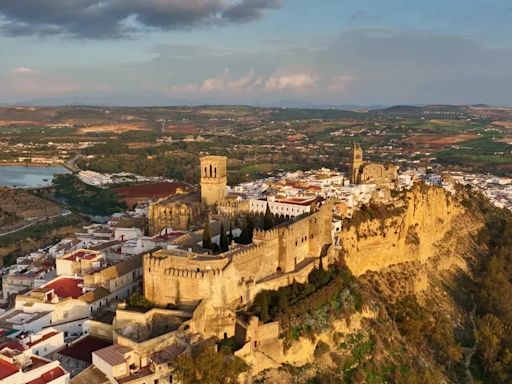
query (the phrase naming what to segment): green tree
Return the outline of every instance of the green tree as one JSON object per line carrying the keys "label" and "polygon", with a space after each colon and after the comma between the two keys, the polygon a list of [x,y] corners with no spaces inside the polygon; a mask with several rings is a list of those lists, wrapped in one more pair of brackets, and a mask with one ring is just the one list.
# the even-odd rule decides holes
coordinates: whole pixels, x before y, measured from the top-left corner
{"label": "green tree", "polygon": [[203,228],[203,232],[202,245],[204,249],[211,249],[212,247],[211,238],[211,234],[209,226],[209,222],[208,219],[207,219]]}
{"label": "green tree", "polygon": [[252,241],[253,234],[254,228],[254,223],[252,217],[248,215],[245,220],[242,228],[242,232],[238,241],[242,244],[250,244]]}
{"label": "green tree", "polygon": [[233,233],[233,229],[231,220],[230,219],[229,233],[229,237],[228,238],[230,244],[233,241],[234,237]]}
{"label": "green tree", "polygon": [[478,320],[476,334],[475,333],[478,349],[484,361],[486,371],[494,364],[499,352],[501,348],[501,341],[504,335],[505,327],[498,317],[492,314],[485,314],[482,318]]}
{"label": "green tree", "polygon": [[229,249],[229,241],[225,231],[224,225],[222,221],[221,220],[220,233],[220,250],[223,252],[227,252]]}
{"label": "green tree", "polygon": [[264,230],[268,230],[272,228],[274,226],[273,217],[273,216],[270,210],[269,204],[267,203],[266,211],[265,212],[263,224],[263,228]]}
{"label": "green tree", "polygon": [[230,354],[226,354],[222,352],[216,352],[214,346],[206,346],[203,350],[193,357],[189,354],[185,353],[178,357],[175,366],[177,370],[179,380],[184,384],[200,384],[198,383],[213,384],[234,383],[240,373],[244,372],[248,367],[242,360]]}

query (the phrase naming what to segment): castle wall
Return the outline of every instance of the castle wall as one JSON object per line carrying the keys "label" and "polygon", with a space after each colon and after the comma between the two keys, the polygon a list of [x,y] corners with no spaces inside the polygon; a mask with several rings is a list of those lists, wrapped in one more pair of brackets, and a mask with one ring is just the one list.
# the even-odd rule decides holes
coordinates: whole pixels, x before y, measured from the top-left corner
{"label": "castle wall", "polygon": [[163,250],[144,256],[144,296],[159,305],[180,303],[185,304],[197,304],[201,299],[210,298],[219,305],[233,305],[244,304],[252,300],[257,292],[254,288],[262,281],[268,281],[297,272],[298,268],[306,267],[305,261],[320,257],[323,247],[331,244],[332,209],[330,205],[324,205],[319,211],[290,223],[265,231],[255,230],[253,237],[253,244],[212,257],[190,253],[180,250]]}

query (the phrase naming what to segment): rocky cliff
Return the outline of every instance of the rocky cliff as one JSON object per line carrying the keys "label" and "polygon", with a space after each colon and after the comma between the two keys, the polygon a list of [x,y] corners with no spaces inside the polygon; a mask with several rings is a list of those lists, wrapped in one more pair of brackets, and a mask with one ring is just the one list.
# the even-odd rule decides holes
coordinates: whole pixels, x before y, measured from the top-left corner
{"label": "rocky cliff", "polygon": [[441,188],[417,185],[394,203],[377,213],[368,211],[355,215],[366,214],[367,220],[356,217],[353,224],[345,227],[339,235],[340,244],[343,250],[345,262],[354,275],[359,276],[368,271],[378,271],[395,264],[417,261],[422,262],[434,255],[436,245],[450,230],[457,217],[464,213],[464,209],[455,198]]}

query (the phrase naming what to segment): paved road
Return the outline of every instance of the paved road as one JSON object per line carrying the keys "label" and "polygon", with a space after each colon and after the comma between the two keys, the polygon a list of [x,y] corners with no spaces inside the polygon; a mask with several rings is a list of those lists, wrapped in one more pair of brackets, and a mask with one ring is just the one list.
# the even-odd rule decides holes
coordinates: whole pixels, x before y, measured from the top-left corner
{"label": "paved road", "polygon": [[79,153],[77,153],[73,158],[68,160],[65,164],[65,166],[69,169],[74,172],[79,172],[80,170],[76,164],[76,161],[82,157],[83,156]]}
{"label": "paved road", "polygon": [[43,217],[32,221],[26,225],[8,232],[2,233],[1,232],[0,237],[6,236],[13,233],[23,230],[48,219],[52,219],[58,217],[70,215],[72,213],[69,211],[65,211],[65,212],[55,215],[48,217]]}

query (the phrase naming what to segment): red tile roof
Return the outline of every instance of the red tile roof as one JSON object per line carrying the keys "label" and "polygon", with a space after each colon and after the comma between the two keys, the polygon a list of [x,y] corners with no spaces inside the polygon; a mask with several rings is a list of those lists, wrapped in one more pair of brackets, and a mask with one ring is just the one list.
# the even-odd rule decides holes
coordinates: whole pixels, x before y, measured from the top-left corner
{"label": "red tile roof", "polygon": [[184,191],[190,190],[190,187],[186,184],[179,182],[160,182],[162,183],[145,184],[133,185],[131,186],[118,188],[113,191],[121,197],[165,197],[176,194],[177,189],[180,188]]}
{"label": "red tile roof", "polygon": [[48,289],[54,289],[55,294],[60,298],[66,298],[71,297],[76,299],[83,294],[82,288],[77,285],[83,283],[83,279],[67,278],[61,278],[54,281],[44,287]]}
{"label": "red tile roof", "polygon": [[8,348],[12,350],[20,351],[21,352],[25,350],[25,348],[20,342],[16,341],[8,341],[1,344],[0,345],[0,350],[1,350],[7,347]]}
{"label": "red tile roof", "polygon": [[27,383],[28,384],[46,384],[54,380],[59,377],[63,376],[67,373],[60,367],[57,367],[43,374],[38,378]]}
{"label": "red tile roof", "polygon": [[18,372],[19,370],[17,366],[1,359],[0,360],[0,380],[1,380],[10,376]]}
{"label": "red tile roof", "polygon": [[40,338],[32,342],[27,343],[27,347],[31,347],[40,343],[58,334],[60,332],[50,332],[44,335]]}
{"label": "red tile roof", "polygon": [[82,251],[78,251],[80,252],[76,252],[64,258],[67,260],[73,261],[77,261],[79,259],[91,260],[97,257],[97,255],[93,253],[86,253]]}
{"label": "red tile roof", "polygon": [[84,338],[64,349],[58,353],[78,360],[87,362],[92,364],[92,352],[105,348],[113,344],[110,341],[92,336],[88,336]]}

